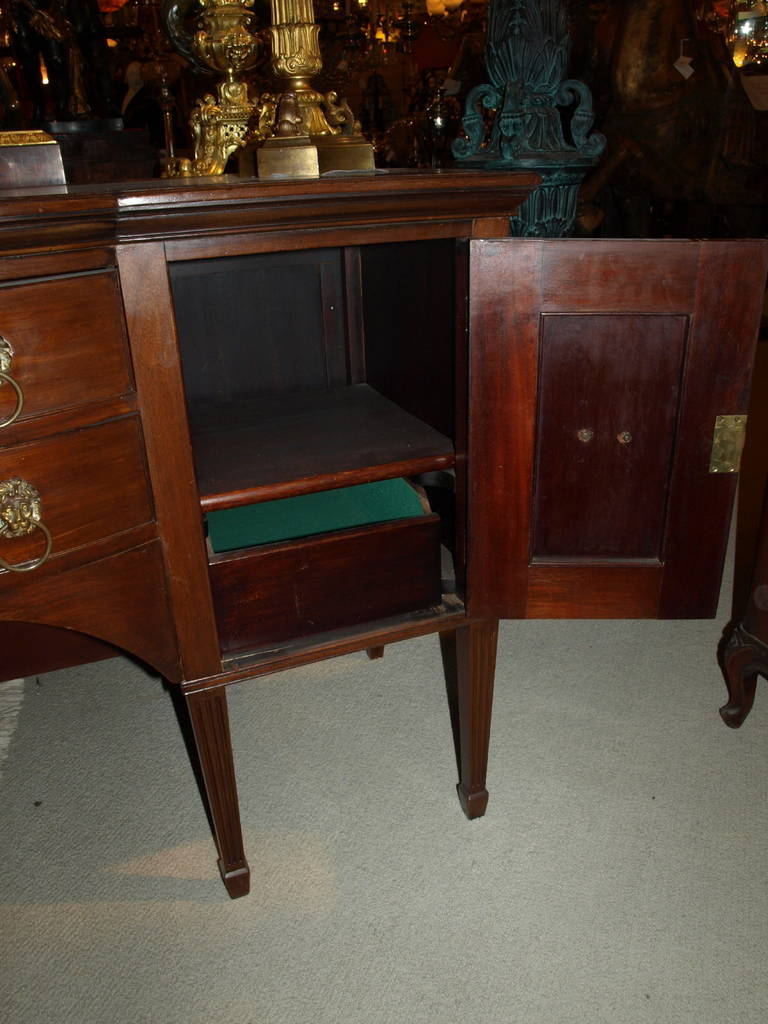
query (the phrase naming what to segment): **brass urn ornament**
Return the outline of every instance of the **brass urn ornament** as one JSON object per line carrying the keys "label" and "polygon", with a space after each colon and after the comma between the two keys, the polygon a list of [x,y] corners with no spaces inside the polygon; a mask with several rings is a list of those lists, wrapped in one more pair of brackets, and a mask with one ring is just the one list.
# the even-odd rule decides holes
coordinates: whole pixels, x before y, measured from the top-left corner
{"label": "brass urn ornament", "polygon": [[222,175],[230,156],[241,151],[241,173],[248,170],[250,155],[255,152],[259,177],[314,177],[329,170],[373,170],[373,147],[363,138],[348,106],[331,91],[325,97],[312,88],[311,78],[321,70],[322,62],[312,0],[271,0],[272,25],[267,32],[272,52],[270,66],[275,79],[274,87],[260,96],[251,96],[243,74],[255,65],[262,43],[254,29],[253,0],[198,0],[203,9],[195,33],[186,26],[196,0],[164,0],[163,15],[168,34],[177,50],[201,71],[225,75],[217,87],[217,97],[207,93],[196,105],[189,120],[194,142],[194,159],[167,160],[166,176]]}
{"label": "brass urn ornament", "polygon": [[201,11],[197,31],[191,34],[184,24],[191,5],[190,0],[167,0],[163,5],[163,17],[170,38],[176,48],[199,70],[208,73],[218,72],[224,76],[217,86],[217,97],[209,93],[196,103],[189,120],[194,142],[193,160],[183,158],[166,161],[165,176],[214,175],[222,174],[231,155],[244,145],[253,119],[257,114],[257,104],[249,98],[247,85],[241,75],[255,64],[261,45],[258,36],[251,31],[253,0],[200,0]]}

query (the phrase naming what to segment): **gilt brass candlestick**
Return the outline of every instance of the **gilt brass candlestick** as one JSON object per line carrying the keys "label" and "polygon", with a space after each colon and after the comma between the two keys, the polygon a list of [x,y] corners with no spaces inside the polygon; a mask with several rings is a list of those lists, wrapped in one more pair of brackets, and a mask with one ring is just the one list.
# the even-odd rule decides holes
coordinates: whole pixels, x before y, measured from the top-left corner
{"label": "gilt brass candlestick", "polygon": [[310,79],[322,69],[322,63],[319,45],[319,26],[315,24],[312,0],[271,0],[272,25],[268,30],[271,40],[272,53],[271,68],[276,80],[276,92],[281,93],[290,92],[296,94],[305,134],[312,135],[332,134],[322,108],[323,97],[310,86]]}
{"label": "gilt brass candlestick", "polygon": [[254,65],[261,45],[258,37],[252,30],[253,16],[250,9],[254,0],[199,0],[203,10],[197,22],[197,31],[192,34],[184,28],[184,18],[189,6],[181,0],[166,0],[163,9],[164,20],[170,37],[177,49],[200,70],[219,73],[225,77],[216,86],[217,96],[209,93],[196,103],[189,119],[194,141],[194,159],[168,159],[164,174],[168,176],[218,175],[223,173],[229,157],[244,145],[247,137],[255,133],[251,123],[258,118],[257,102],[249,98],[248,88],[242,74]]}
{"label": "gilt brass candlestick", "polygon": [[[349,107],[332,92],[323,97],[311,85],[311,78],[321,70],[322,62],[319,45],[319,26],[315,24],[312,0],[271,0],[272,24],[269,30],[272,49],[271,69],[276,79],[276,92],[283,98],[294,95],[301,120],[295,136],[306,136],[308,144],[316,148],[319,174],[330,170],[370,170],[374,168],[373,148],[362,136]],[[300,173],[295,140],[274,138],[259,149],[257,154],[260,176],[284,173]]]}

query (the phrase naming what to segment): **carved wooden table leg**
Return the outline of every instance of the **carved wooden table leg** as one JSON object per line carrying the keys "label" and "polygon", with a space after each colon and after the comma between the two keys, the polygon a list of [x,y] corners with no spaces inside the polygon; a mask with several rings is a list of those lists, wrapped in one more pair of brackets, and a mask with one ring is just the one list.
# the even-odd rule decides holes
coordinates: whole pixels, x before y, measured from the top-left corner
{"label": "carved wooden table leg", "polygon": [[750,597],[743,617],[726,636],[726,643],[722,650],[722,663],[730,699],[720,710],[721,717],[729,727],[738,728],[748,715],[753,705],[758,673],[768,678],[768,495],[766,495],[761,522],[761,528],[751,586]]}
{"label": "carved wooden table leg", "polygon": [[723,667],[729,695],[729,701],[720,708],[720,714],[726,724],[732,728],[738,728],[745,720],[753,705],[758,673],[768,678],[768,645],[750,634],[739,624],[731,631],[723,652]]}
{"label": "carved wooden table leg", "polygon": [[488,798],[486,780],[498,630],[498,619],[470,624],[456,630],[456,661],[459,725],[460,766],[459,799],[468,818],[473,819],[485,814]]}
{"label": "carved wooden table leg", "polygon": [[230,897],[235,898],[248,894],[250,886],[250,871],[244,853],[237,792],[228,718],[226,690],[222,688],[185,695],[194,734],[219,854],[219,869]]}

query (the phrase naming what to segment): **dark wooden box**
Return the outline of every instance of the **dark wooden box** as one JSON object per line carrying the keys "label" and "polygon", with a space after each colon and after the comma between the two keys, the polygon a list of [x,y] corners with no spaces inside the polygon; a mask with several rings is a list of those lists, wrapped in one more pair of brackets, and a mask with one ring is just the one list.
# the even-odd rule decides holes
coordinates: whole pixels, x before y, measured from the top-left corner
{"label": "dark wooden box", "polygon": [[441,603],[440,568],[440,518],[432,514],[219,554],[210,554],[210,575],[221,648],[224,653],[242,651],[264,645],[394,616]]}

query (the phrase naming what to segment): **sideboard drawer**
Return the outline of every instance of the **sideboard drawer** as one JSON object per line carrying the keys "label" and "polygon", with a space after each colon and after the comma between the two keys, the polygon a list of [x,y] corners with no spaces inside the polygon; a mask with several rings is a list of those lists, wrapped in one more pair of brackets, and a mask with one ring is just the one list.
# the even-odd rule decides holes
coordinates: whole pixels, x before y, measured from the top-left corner
{"label": "sideboard drawer", "polygon": [[440,519],[432,514],[245,549],[210,556],[209,571],[222,652],[234,652],[423,609],[439,604],[441,597],[440,568]]}
{"label": "sideboard drawer", "polygon": [[118,396],[133,389],[132,376],[124,326],[122,303],[116,277],[112,271],[0,287],[0,368],[12,381],[0,378],[0,423],[6,423],[16,412],[23,393],[23,407],[17,419],[22,420],[52,411]]}
{"label": "sideboard drawer", "polygon": [[[45,549],[45,530],[51,535],[51,561],[59,554],[151,521],[153,512],[138,418],[132,416],[36,441],[7,447],[0,452],[0,492],[3,482],[18,480],[25,482],[39,495],[41,520],[46,530],[34,528],[28,535],[15,537],[0,523],[0,557],[10,564],[15,565],[39,558]],[[0,517],[8,519],[16,514],[0,512]]]}

